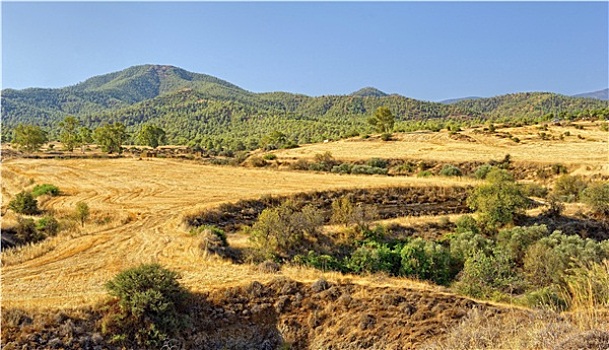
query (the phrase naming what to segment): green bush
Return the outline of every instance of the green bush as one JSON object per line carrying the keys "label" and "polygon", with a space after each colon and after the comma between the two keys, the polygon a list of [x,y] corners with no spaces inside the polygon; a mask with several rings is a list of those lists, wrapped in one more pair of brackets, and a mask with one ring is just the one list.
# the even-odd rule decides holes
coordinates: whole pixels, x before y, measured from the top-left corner
{"label": "green bush", "polygon": [[527,250],[530,246],[542,238],[549,235],[549,231],[545,225],[533,225],[535,226],[523,227],[516,227],[509,229],[501,230],[497,236],[497,247],[507,253],[509,258],[517,264],[517,265],[522,266],[524,257]]}
{"label": "green bush", "polygon": [[417,238],[404,245],[400,251],[401,265],[399,274],[426,280],[430,280],[438,284],[446,285],[455,277],[451,268],[452,264],[450,252],[440,244],[433,242],[424,240],[420,238]]}
{"label": "green bush", "polygon": [[331,171],[332,173],[345,174],[350,174],[352,170],[353,165],[347,163],[343,163],[339,165],[337,165],[332,167]]}
{"label": "green bush", "polygon": [[514,272],[511,267],[511,262],[506,257],[501,255],[497,256],[478,251],[465,261],[464,267],[460,274],[458,281],[453,285],[454,289],[461,293],[475,298],[498,299],[506,293],[518,288],[521,282]]}
{"label": "green bush", "polygon": [[475,178],[482,180],[487,178],[486,177],[493,167],[491,165],[487,164],[483,164],[475,170],[474,174]]}
{"label": "green bush", "polygon": [[424,170],[420,171],[417,175],[417,177],[429,177],[433,175],[433,173],[431,171],[427,170]]}
{"label": "green bush", "polygon": [[455,233],[471,232],[475,234],[481,233],[480,232],[477,222],[471,215],[463,215],[456,220],[455,225]]}
{"label": "green bush", "polygon": [[463,232],[458,232],[448,235],[450,254],[459,271],[467,259],[475,255],[476,252],[488,253],[492,250],[493,242],[478,233],[470,231],[461,231]]}
{"label": "green bush", "polygon": [[145,264],[123,271],[104,285],[110,294],[118,299],[119,314],[112,318],[113,322],[108,326],[114,331],[141,345],[152,346],[160,346],[162,342],[170,336],[178,333],[188,324],[187,307],[188,292],[178,283],[179,275],[172,271],[168,270],[157,264]]}
{"label": "green bush", "polygon": [[30,215],[34,215],[39,213],[38,204],[37,200],[33,197],[31,193],[23,191],[16,195],[14,199],[9,202],[8,208],[16,212],[16,213]]}
{"label": "green bush", "polygon": [[352,272],[359,273],[364,273],[385,272],[396,276],[400,270],[400,256],[398,252],[389,248],[387,245],[374,242],[368,242],[356,249],[347,260],[345,264],[347,269]]}
{"label": "green bush", "polygon": [[191,229],[190,234],[197,236],[202,234],[207,235],[212,235],[219,240],[220,245],[225,248],[228,244],[226,233],[221,229],[215,226],[211,225],[204,225],[199,227]]}
{"label": "green bush", "polygon": [[609,183],[593,183],[584,190],[583,191],[581,197],[582,202],[588,205],[590,209],[597,213],[607,216],[609,216]]}
{"label": "green bush", "polygon": [[352,175],[353,174],[361,174],[372,175],[377,174],[386,175],[388,171],[386,168],[373,167],[368,165],[354,165],[351,170]]}
{"label": "green bush", "polygon": [[42,218],[36,222],[36,229],[40,232],[47,236],[52,236],[56,235],[59,231],[59,222],[52,216],[49,215]]}
{"label": "green bush", "polygon": [[273,153],[268,153],[263,156],[264,161],[265,160],[269,160],[270,161],[275,160],[277,159],[277,155]]}
{"label": "green bush", "polygon": [[520,188],[514,181],[512,177],[507,171],[500,169],[492,169],[487,176],[487,184],[479,186],[475,189],[467,199],[467,205],[478,213],[478,219],[481,224],[489,230],[493,230],[502,225],[512,223],[516,214],[523,212],[528,203],[527,199],[522,193]]}
{"label": "green bush", "polygon": [[58,187],[54,185],[48,184],[43,184],[41,185],[36,185],[32,191],[32,196],[37,197],[43,195],[57,196],[60,192]]}
{"label": "green bush", "polygon": [[378,158],[370,158],[365,164],[371,167],[382,168],[387,168],[388,164],[388,161],[384,159]]}
{"label": "green bush", "polygon": [[462,176],[462,171],[457,167],[453,165],[449,164],[445,164],[442,168],[439,173],[439,175],[443,176],[447,176],[451,177],[456,176]]}
{"label": "green bush", "polygon": [[297,255],[293,258],[293,262],[297,264],[305,265],[325,271],[346,271],[341,261],[330,255],[320,254],[313,251],[309,251],[307,255]]}
{"label": "green bush", "polygon": [[562,200],[566,202],[573,202],[578,201],[583,190],[585,190],[588,184],[580,176],[562,175],[555,182],[554,186],[553,193],[557,196]]}
{"label": "green bush", "polygon": [[29,218],[17,217],[17,225],[15,228],[15,235],[20,244],[35,243],[45,238],[36,228],[36,225],[33,219]]}
{"label": "green bush", "polygon": [[282,258],[289,258],[301,252],[304,247],[304,242],[307,235],[310,236],[316,235],[318,230],[324,222],[323,213],[312,205],[308,205],[299,210],[296,209],[294,203],[288,201],[277,207],[264,209],[256,221],[249,230],[250,234],[250,240],[253,245],[254,258],[262,261],[267,259]]}
{"label": "green bush", "polygon": [[525,184],[521,184],[521,188],[523,195],[524,195],[528,197],[536,197],[545,198],[548,194],[548,189],[535,183],[527,183]]}

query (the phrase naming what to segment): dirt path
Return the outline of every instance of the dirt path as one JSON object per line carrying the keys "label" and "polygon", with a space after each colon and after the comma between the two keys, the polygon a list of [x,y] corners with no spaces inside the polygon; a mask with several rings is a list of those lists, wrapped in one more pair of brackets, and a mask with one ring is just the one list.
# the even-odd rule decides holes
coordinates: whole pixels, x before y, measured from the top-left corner
{"label": "dirt path", "polygon": [[[49,183],[57,185],[66,195],[53,198],[45,204],[45,208],[65,213],[70,212],[78,201],[87,201],[93,213],[113,213],[116,220],[102,229],[92,224],[85,227],[86,234],[75,238],[56,239],[53,247],[41,255],[2,267],[2,306],[37,307],[55,307],[76,306],[95,302],[106,295],[103,284],[121,270],[145,262],[158,262],[180,272],[184,284],[192,290],[203,290],[216,287],[236,285],[253,278],[264,280],[268,278],[263,275],[256,276],[249,265],[234,265],[223,261],[207,260],[200,256],[197,239],[190,236],[181,225],[184,214],[225,202],[271,194],[276,195],[307,191],[342,188],[440,184],[447,186],[464,183],[457,180],[398,178],[375,176],[349,176],[209,166],[164,159],[141,161],[133,159],[101,160],[37,160],[13,159],[2,164],[3,213],[10,198],[26,186],[34,184]],[[36,247],[23,248],[23,254]]]}

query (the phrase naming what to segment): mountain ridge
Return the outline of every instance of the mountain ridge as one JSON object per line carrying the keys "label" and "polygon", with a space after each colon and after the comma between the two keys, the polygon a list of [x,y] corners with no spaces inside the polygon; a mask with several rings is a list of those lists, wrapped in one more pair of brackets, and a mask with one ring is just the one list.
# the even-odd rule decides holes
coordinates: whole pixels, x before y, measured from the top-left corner
{"label": "mountain ridge", "polygon": [[[251,142],[250,148],[273,131],[281,132],[289,142],[297,144],[326,139],[335,139],[373,131],[367,120],[377,107],[386,106],[395,114],[398,130],[402,122],[442,120],[453,118],[461,120],[513,117],[537,117],[547,114],[608,108],[608,102],[582,98],[575,98],[549,93],[518,93],[474,100],[462,100],[449,105],[436,102],[421,101],[396,94],[387,94],[373,87],[367,87],[346,95],[327,95],[315,97],[285,92],[255,93],[213,76],[190,72],[177,67],[165,65],[139,65],[119,71],[93,77],[72,86],[54,89],[30,88],[22,90],[2,89],[2,141],[10,140],[11,129],[19,123],[31,123],[40,125],[55,133],[59,122],[68,115],[74,115],[86,126],[94,128],[103,123],[122,122],[133,133],[144,123],[152,122],[166,129],[169,142],[184,144],[190,142],[210,144],[217,148],[239,139]],[[241,144],[234,149],[243,149]]]}

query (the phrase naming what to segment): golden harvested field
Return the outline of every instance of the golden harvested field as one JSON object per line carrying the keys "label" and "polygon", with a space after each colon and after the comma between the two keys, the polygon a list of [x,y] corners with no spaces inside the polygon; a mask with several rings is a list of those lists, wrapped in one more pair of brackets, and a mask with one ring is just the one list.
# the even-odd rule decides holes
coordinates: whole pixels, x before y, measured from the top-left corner
{"label": "golden harvested field", "polygon": [[[241,284],[255,279],[264,282],[273,277],[254,271],[250,265],[236,265],[220,260],[208,260],[201,256],[198,239],[189,235],[182,223],[182,215],[228,201],[307,191],[359,187],[374,187],[402,185],[444,185],[463,184],[468,180],[425,179],[373,176],[349,176],[200,165],[195,163],[163,159],[139,160],[126,158],[113,160],[78,159],[70,160],[14,159],[2,163],[2,208],[4,219],[10,222],[12,213],[6,210],[8,201],[18,192],[35,184],[49,183],[57,185],[66,195],[47,199],[42,208],[53,211],[60,218],[70,214],[78,201],[85,201],[91,207],[92,219],[80,233],[64,233],[35,245],[4,253],[2,259],[2,303],[4,307],[68,307],[95,303],[106,296],[103,284],[121,270],[146,262],[158,262],[181,273],[183,283],[191,290],[198,291]],[[306,269],[286,268],[282,274],[300,281],[317,278],[321,273]],[[414,283],[396,279],[392,283]]]}
{"label": "golden harvested field", "polygon": [[[556,140],[543,140],[537,135],[540,131],[533,126],[517,128],[497,128],[498,133],[508,133],[520,139],[519,144],[509,139],[467,130],[451,137],[448,132],[417,132],[396,134],[395,141],[384,142],[376,138],[365,139],[355,138],[325,143],[306,145],[295,149],[276,151],[278,159],[311,158],[316,154],[328,151],[337,159],[348,160],[368,159],[373,157],[418,159],[451,162],[501,160],[506,154],[510,154],[514,162],[557,163],[574,166],[591,166],[604,173],[609,175],[609,134],[600,130],[596,124],[591,122],[581,122],[585,127],[582,131],[573,127],[556,126],[550,125],[544,133],[556,137]],[[567,130],[570,134],[561,141],[557,138]]]}

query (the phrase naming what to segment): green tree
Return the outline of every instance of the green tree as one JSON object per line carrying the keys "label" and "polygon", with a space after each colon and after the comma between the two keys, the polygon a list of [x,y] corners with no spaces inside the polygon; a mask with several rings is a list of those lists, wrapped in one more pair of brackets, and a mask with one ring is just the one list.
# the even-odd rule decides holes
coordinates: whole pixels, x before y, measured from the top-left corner
{"label": "green tree", "polygon": [[76,203],[76,208],[75,212],[77,220],[80,221],[82,227],[84,227],[86,220],[89,218],[90,214],[90,210],[88,205],[84,202],[81,201]]}
{"label": "green tree", "polygon": [[33,152],[38,150],[47,140],[47,133],[38,126],[34,125],[26,124],[19,124],[14,130],[13,134],[13,138],[12,142],[16,144],[18,148],[24,150],[28,152]]}
{"label": "green tree", "polygon": [[375,127],[376,131],[382,133],[390,133],[393,129],[395,122],[395,117],[392,113],[390,109],[386,107],[380,107],[376,109],[376,110],[373,116],[368,119],[368,123]]}
{"label": "green tree", "polygon": [[115,123],[113,124],[106,124],[96,128],[92,135],[94,139],[104,152],[112,153],[114,152],[118,153],[122,153],[122,143],[126,140],[127,136],[125,126],[121,123]]}
{"label": "green tree", "polygon": [[477,187],[467,199],[467,203],[470,208],[477,211],[478,215],[478,219],[482,225],[488,229],[493,230],[500,226],[513,222],[515,214],[523,212],[527,204],[527,199],[522,193],[520,188],[514,181],[512,177],[506,170],[494,168],[487,174],[487,183]]}
{"label": "green tree", "polygon": [[79,132],[78,128],[81,122],[73,116],[67,116],[63,121],[58,124],[61,129],[59,138],[66,150],[72,152],[75,147],[79,145],[81,141]]}
{"label": "green tree", "polygon": [[85,152],[85,148],[94,141],[93,138],[93,133],[91,129],[83,126],[79,128],[79,137],[80,141],[81,151],[83,153]]}
{"label": "green tree", "polygon": [[39,211],[37,206],[38,202],[37,201],[30,192],[22,191],[16,195],[14,199],[9,202],[8,208],[16,212],[17,213],[29,215],[36,215]]}
{"label": "green tree", "polygon": [[137,139],[140,144],[149,146],[155,148],[162,144],[166,143],[166,135],[165,131],[161,128],[153,124],[145,124],[137,135]]}

